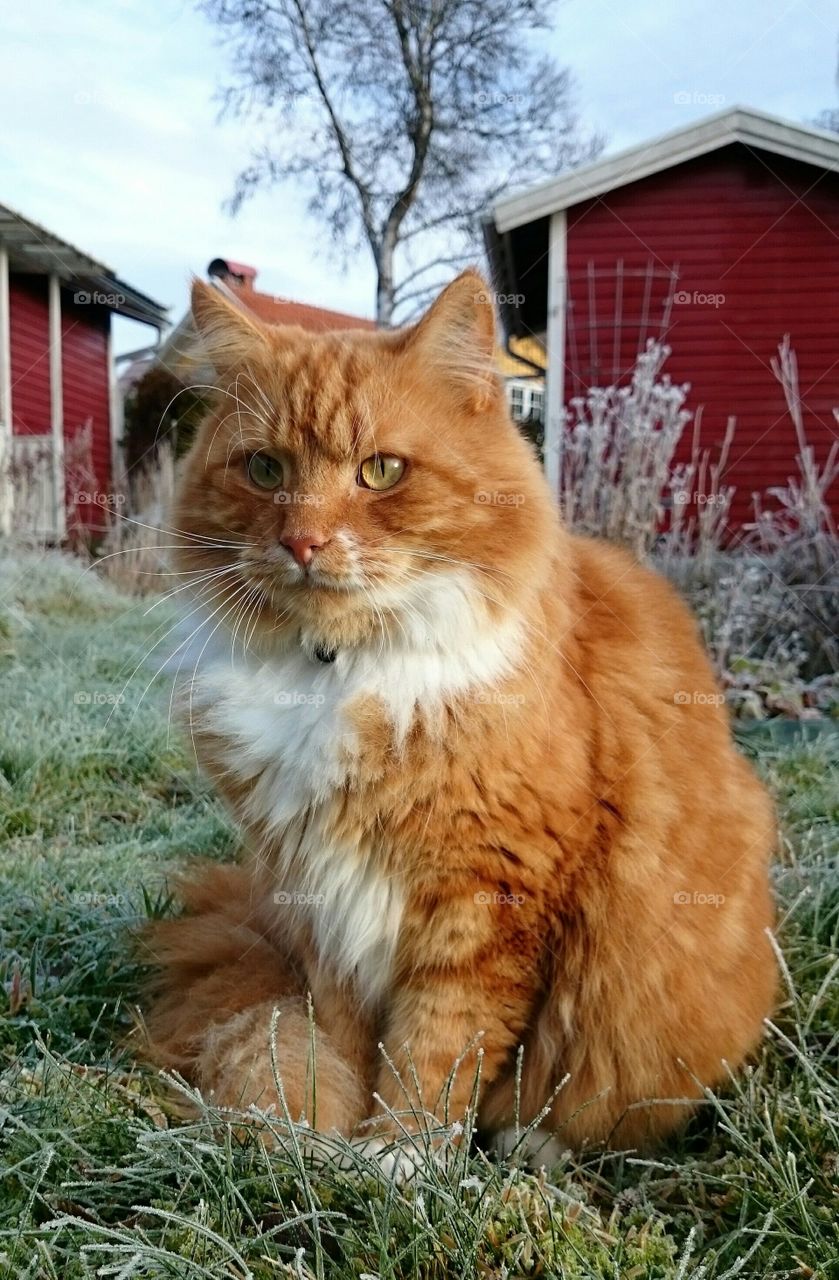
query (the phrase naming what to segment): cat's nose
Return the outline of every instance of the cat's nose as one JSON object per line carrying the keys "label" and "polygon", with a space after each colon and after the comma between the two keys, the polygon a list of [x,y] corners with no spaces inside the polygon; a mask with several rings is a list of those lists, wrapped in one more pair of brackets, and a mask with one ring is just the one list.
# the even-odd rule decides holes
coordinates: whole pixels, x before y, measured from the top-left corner
{"label": "cat's nose", "polygon": [[314,533],[295,534],[283,535],[280,539],[281,544],[288,550],[301,567],[307,567],[312,559],[315,550],[324,546],[328,540],[325,536]]}

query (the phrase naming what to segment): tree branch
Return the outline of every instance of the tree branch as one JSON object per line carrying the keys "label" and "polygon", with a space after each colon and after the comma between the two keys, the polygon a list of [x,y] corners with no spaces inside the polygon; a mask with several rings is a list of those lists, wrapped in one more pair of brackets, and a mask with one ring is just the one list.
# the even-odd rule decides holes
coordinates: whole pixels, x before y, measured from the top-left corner
{"label": "tree branch", "polygon": [[359,197],[362,213],[362,220],[368,240],[375,256],[377,249],[377,230],[369,191],[356,172],[348,136],[339,119],[322,75],[306,17],[304,6],[301,0],[292,0],[299,22],[309,60],[312,76],[325,109],[328,114],[332,131],[340,152],[344,174],[354,187]]}

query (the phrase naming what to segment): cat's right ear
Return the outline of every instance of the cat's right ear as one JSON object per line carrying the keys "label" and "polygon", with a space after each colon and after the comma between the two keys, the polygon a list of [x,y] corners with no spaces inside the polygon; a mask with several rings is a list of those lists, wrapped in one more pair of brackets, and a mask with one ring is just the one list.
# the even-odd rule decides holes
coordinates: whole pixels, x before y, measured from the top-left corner
{"label": "cat's right ear", "polygon": [[410,344],[421,353],[427,364],[437,369],[461,402],[474,411],[481,411],[497,400],[500,393],[500,381],[494,361],[495,345],[495,323],[492,291],[479,273],[473,269],[467,269],[446,287],[414,328],[408,331]]}
{"label": "cat's right ear", "polygon": [[221,290],[196,278],[192,284],[191,307],[195,328],[204,350],[215,371],[223,375],[234,374],[267,348],[266,334],[261,324],[244,309],[224,296]]}

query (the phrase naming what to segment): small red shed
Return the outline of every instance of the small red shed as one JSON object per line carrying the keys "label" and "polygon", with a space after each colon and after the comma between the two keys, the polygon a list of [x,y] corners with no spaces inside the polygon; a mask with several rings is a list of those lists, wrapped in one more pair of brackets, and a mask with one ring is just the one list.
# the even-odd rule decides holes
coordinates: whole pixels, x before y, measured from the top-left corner
{"label": "small red shed", "polygon": [[[0,533],[13,531],[57,542],[66,535],[68,505],[90,527],[102,526],[102,508],[113,501],[119,430],[109,322],[114,312],[159,329],[166,323],[166,309],[115,276],[112,270],[13,210],[0,204]],[[73,493],[73,453],[82,434],[85,440],[84,492]]]}
{"label": "small red shed", "polygon": [[[691,383],[690,406],[703,406],[700,446],[716,451],[722,443],[729,414],[737,420],[724,481],[737,487],[730,518],[736,527],[753,517],[752,493],[783,485],[796,471],[797,439],[771,361],[784,334],[789,334],[798,359],[804,426],[818,460],[823,462],[839,431],[832,410],[839,405],[839,135],[792,124],[750,109],[733,108],[498,202],[486,233],[506,328],[511,335],[535,334],[544,342],[547,354],[546,470],[556,486],[562,442],[563,407],[589,387],[623,382],[649,337],[663,338],[673,350],[666,368],[675,383]],[[678,460],[686,460],[691,442],[685,437]]]}

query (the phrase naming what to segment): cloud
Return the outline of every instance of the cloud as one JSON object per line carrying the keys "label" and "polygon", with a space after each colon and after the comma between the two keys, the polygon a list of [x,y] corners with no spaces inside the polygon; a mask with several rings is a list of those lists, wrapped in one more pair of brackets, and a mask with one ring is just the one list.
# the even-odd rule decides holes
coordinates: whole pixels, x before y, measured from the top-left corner
{"label": "cloud", "polygon": [[[611,152],[700,118],[721,106],[747,105],[798,121],[809,121],[824,107],[838,103],[835,79],[839,19],[834,0],[787,0],[783,3],[748,0],[729,5],[719,0],[684,0],[678,5],[662,5],[660,0],[568,0],[558,9],[554,53],[575,70],[584,118],[607,133]],[[689,102],[674,100],[679,92],[688,94]],[[707,100],[722,97],[717,108]]]}
{"label": "cloud", "polygon": [[[86,0],[41,0],[8,8],[4,15],[4,63],[0,97],[3,125],[0,135],[1,199],[108,263],[130,282],[171,307],[176,319],[186,306],[188,276],[219,254],[255,264],[265,290],[362,314],[372,314],[374,270],[364,249],[351,253],[344,271],[323,227],[309,215],[304,194],[288,185],[259,195],[233,220],[220,208],[260,132],[243,121],[219,121],[214,92],[227,76],[226,53],[211,27],[187,0],[117,0],[95,7]],[[557,29],[550,41],[558,59],[574,69],[584,122],[607,133],[611,151],[683,124],[715,109],[706,99],[721,95],[723,106],[744,103],[804,121],[837,101],[834,83],[837,19],[830,0],[767,5],[764,0],[742,0],[737,6],[693,0],[668,9],[657,0],[569,0],[557,10]],[[146,332],[122,323],[117,341],[123,349],[141,344]]]}
{"label": "cloud", "polygon": [[[258,195],[235,220],[221,209],[254,138],[245,122],[220,122],[213,95],[227,68],[205,22],[184,5],[161,0],[126,0],[106,10],[76,1],[47,0],[30,14],[19,8],[7,29],[2,99],[4,126],[0,143],[5,178],[0,198],[113,267],[133,284],[171,307],[175,318],[186,308],[189,274],[204,271],[211,257],[224,255],[253,263],[260,271],[261,288],[369,316],[373,300],[373,269],[360,254],[343,275],[323,247],[327,235],[307,214],[303,195],[288,188]],[[138,346],[146,335],[135,326],[121,326],[120,347]]]}

